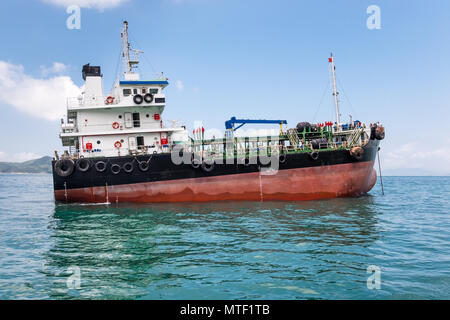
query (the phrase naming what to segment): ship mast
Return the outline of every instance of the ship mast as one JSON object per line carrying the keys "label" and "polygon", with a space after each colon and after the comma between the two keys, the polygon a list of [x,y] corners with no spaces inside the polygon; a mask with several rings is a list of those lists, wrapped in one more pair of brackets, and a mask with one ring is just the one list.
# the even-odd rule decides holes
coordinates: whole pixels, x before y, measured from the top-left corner
{"label": "ship mast", "polygon": [[333,54],[331,52],[331,58],[330,56],[329,61],[331,70],[333,89],[333,94],[335,102],[335,107],[337,127],[339,127],[340,123],[340,117],[339,106],[338,95],[339,93],[337,92],[336,81],[335,69],[334,60]]}
{"label": "ship mast", "polygon": [[121,34],[122,40],[122,58],[125,70],[124,73],[125,80],[139,80],[139,74],[133,72],[133,68],[136,68],[139,63],[139,54],[144,52],[143,51],[132,49],[129,42],[128,35],[128,22],[124,20],[124,28]]}

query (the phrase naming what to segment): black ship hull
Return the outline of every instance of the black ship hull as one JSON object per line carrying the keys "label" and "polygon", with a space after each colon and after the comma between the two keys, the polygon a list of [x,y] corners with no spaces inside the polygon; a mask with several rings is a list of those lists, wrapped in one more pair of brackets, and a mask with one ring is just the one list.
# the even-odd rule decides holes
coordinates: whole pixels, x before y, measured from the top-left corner
{"label": "black ship hull", "polygon": [[[373,166],[379,144],[379,140],[371,140],[364,146],[363,158],[357,159],[344,149],[318,151],[318,158],[310,153],[290,153],[278,163],[278,171],[261,171],[262,164],[241,163],[235,159],[234,163],[216,163],[210,172],[194,167],[190,163],[174,164],[170,154],[160,154],[86,159],[90,165],[82,171],[76,168],[68,177],[59,176],[54,168],[57,161],[53,161],[53,174],[55,197],[57,201],[72,202],[169,202],[235,200],[308,200],[361,195],[369,191],[376,182],[376,174]],[[148,163],[146,172],[140,168],[139,163]],[[99,172],[96,162],[105,162],[106,166],[101,166]]]}

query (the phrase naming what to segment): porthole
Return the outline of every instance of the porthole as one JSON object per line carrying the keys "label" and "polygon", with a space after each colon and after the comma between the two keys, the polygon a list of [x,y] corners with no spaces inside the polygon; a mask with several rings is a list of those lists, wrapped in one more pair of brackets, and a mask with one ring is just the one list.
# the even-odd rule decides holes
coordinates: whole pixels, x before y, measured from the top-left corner
{"label": "porthole", "polygon": [[122,115],[119,115],[118,118],[121,119],[122,119]]}
{"label": "porthole", "polygon": [[151,116],[148,114],[146,114],[146,117],[149,118]]}
{"label": "porthole", "polygon": [[99,140],[98,139],[97,144],[100,144],[102,142]]}
{"label": "porthole", "polygon": [[120,143],[124,143],[124,140],[123,139],[119,140],[122,142]]}

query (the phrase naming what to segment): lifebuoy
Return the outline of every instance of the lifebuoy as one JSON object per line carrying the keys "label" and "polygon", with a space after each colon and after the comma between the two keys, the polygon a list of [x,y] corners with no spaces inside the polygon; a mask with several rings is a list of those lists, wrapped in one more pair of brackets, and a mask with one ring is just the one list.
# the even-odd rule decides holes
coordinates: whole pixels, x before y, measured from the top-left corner
{"label": "lifebuoy", "polygon": [[82,171],[80,172],[85,172],[89,170],[91,166],[90,165],[90,161],[84,158],[81,158],[76,161],[76,166],[77,170]]}
{"label": "lifebuoy", "polygon": [[98,173],[99,172],[103,172],[105,171],[107,166],[106,167],[106,162],[102,161],[99,161],[95,163],[95,167]]}
{"label": "lifebuoy", "polygon": [[106,101],[108,104],[112,104],[114,101],[114,97],[110,96],[108,96],[106,100]]}
{"label": "lifebuoy", "polygon": [[120,126],[121,125],[117,122],[114,122],[112,125],[113,129],[118,129]]}
{"label": "lifebuoy", "polygon": [[152,102],[154,97],[151,93],[148,93],[144,95],[144,100],[146,103],[150,103]]}
{"label": "lifebuoy", "polygon": [[57,161],[54,166],[55,171],[57,174],[57,175],[61,177],[65,177],[69,176],[73,173],[74,169],[74,164],[73,160],[69,159],[63,159]]}
{"label": "lifebuoy", "polygon": [[144,99],[143,99],[142,95],[138,94],[133,97],[133,102],[134,100],[135,104],[140,104],[142,103]]}
{"label": "lifebuoy", "polygon": [[116,141],[114,144],[114,147],[118,149],[121,148],[122,144],[120,141]]}

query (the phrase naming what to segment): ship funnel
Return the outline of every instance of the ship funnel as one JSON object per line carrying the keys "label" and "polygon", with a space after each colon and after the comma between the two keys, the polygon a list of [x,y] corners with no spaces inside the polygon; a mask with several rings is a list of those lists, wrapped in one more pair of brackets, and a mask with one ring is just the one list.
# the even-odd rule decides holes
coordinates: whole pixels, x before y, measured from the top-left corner
{"label": "ship funnel", "polygon": [[82,71],[82,76],[84,81],[86,81],[86,77],[90,76],[97,77],[102,77],[101,71],[101,67],[99,66],[90,66],[90,64],[87,64],[83,66]]}
{"label": "ship funnel", "polygon": [[101,66],[90,66],[90,64],[85,64],[82,69],[82,76],[85,81],[85,90],[84,95],[86,103],[93,105],[103,104],[103,86],[102,81]]}

